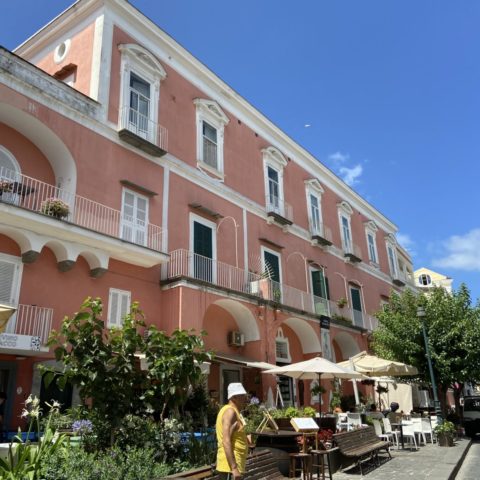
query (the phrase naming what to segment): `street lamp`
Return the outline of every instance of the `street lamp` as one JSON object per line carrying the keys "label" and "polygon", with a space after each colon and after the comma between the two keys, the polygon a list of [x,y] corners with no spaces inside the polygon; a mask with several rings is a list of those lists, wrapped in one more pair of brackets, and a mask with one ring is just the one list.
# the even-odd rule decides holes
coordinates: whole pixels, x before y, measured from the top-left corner
{"label": "street lamp", "polygon": [[424,307],[420,306],[417,309],[417,316],[422,324],[423,336],[425,345],[425,349],[429,370],[433,393],[434,399],[434,406],[438,424],[441,424],[443,420],[442,417],[442,413],[439,400],[438,398],[437,389],[435,378],[432,366],[431,357],[429,347],[428,338],[425,326],[425,317],[426,313]]}

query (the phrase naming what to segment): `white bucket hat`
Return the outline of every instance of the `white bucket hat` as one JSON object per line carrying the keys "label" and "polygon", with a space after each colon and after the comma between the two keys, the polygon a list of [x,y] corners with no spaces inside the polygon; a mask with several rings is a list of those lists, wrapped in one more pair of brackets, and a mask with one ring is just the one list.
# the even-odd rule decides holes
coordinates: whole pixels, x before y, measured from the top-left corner
{"label": "white bucket hat", "polygon": [[230,383],[228,386],[228,391],[227,389],[228,395],[227,394],[228,399],[229,399],[234,396],[241,395],[247,395],[247,393],[245,389],[241,383]]}

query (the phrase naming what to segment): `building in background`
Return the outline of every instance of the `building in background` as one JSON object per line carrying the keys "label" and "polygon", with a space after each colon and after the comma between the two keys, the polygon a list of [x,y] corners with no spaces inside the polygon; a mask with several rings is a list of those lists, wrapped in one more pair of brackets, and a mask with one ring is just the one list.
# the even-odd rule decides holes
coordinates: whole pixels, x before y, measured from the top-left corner
{"label": "building in background", "polygon": [[440,287],[444,289],[449,293],[453,292],[452,291],[452,285],[453,279],[447,276],[433,271],[424,267],[418,269],[414,271],[415,285],[420,291],[427,292],[435,287]]}
{"label": "building in background", "polygon": [[[207,331],[206,346],[218,353],[208,372],[208,387],[212,396],[224,400],[227,383],[238,380],[264,401],[281,391],[285,404],[299,401],[298,384],[287,378],[276,380],[260,373],[265,363],[282,365],[322,354],[337,362],[366,349],[368,333],[377,326],[373,315],[394,290],[413,288],[411,257],[396,243],[396,225],[365,200],[134,7],[120,0],[79,0],[12,52],[0,48],[0,301],[18,308],[0,338],[0,389],[7,391],[6,423],[15,428],[24,399],[31,392],[47,399],[60,393],[47,390],[36,367],[41,363],[54,364],[53,355],[44,344],[52,328],[58,328],[63,317],[74,313],[87,295],[103,297],[106,328],[119,326],[132,301],[139,301],[148,321],[162,329],[189,328]],[[67,406],[75,396],[75,390],[64,392],[62,400]],[[303,402],[310,403],[309,384],[302,392]],[[346,381],[345,394],[352,387]]]}

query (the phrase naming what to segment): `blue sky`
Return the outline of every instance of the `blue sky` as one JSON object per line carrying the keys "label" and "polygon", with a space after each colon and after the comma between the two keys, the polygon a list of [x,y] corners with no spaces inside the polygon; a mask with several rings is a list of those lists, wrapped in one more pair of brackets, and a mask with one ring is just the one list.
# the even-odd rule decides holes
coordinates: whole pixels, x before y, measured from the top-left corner
{"label": "blue sky", "polygon": [[[300,0],[294,3],[286,0],[244,0],[236,2],[221,0],[131,0],[133,4],[156,23],[293,138],[333,170],[378,209],[398,225],[400,242],[411,252],[415,268],[425,266],[454,277],[454,288],[463,281],[468,284],[474,298],[480,297],[480,215],[477,210],[480,184],[480,66],[478,46],[480,42],[480,2],[473,0],[396,0]],[[61,0],[18,0],[14,2],[3,2],[0,20],[0,43],[11,50],[72,2]]]}

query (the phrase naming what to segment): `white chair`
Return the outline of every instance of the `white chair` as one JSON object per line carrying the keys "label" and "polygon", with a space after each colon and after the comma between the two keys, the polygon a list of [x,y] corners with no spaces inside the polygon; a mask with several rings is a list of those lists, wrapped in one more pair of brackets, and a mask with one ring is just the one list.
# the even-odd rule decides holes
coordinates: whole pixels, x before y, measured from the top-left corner
{"label": "white chair", "polygon": [[414,431],[417,436],[418,436],[419,442],[420,444],[423,439],[423,443],[427,444],[426,443],[426,439],[422,428],[422,422],[420,417],[412,417],[410,421],[413,425]]}
{"label": "white chair", "polygon": [[349,430],[349,425],[348,421],[347,414],[341,413],[339,414],[335,414],[336,418],[336,426],[337,430],[341,431],[345,430]]}
{"label": "white chair", "polygon": [[414,428],[414,424],[410,422],[402,422],[402,426],[403,438],[406,439],[408,438],[410,442],[410,446],[411,445],[411,441],[413,441],[416,450],[418,450],[418,446],[417,445],[415,432]]}
{"label": "white chair", "polygon": [[383,440],[390,442],[388,443],[393,443],[390,439],[394,436],[391,434],[384,433],[383,434],[381,425],[378,419],[372,419],[372,423],[375,431],[376,436],[382,439]]}
{"label": "white chair", "polygon": [[359,428],[362,426],[361,417],[360,413],[347,413],[348,424],[349,424],[348,430],[353,430],[351,429]]}
{"label": "white chair", "polygon": [[430,419],[426,418],[422,418],[421,420],[422,424],[422,431],[425,439],[426,439],[425,435],[430,435],[430,439],[433,444],[435,440],[435,439]]}
{"label": "white chair", "polygon": [[399,436],[400,432],[397,430],[392,430],[391,424],[389,419],[385,417],[381,420],[383,421],[384,430],[386,434],[390,434],[395,440],[395,444],[397,448],[398,450],[399,448]]}

